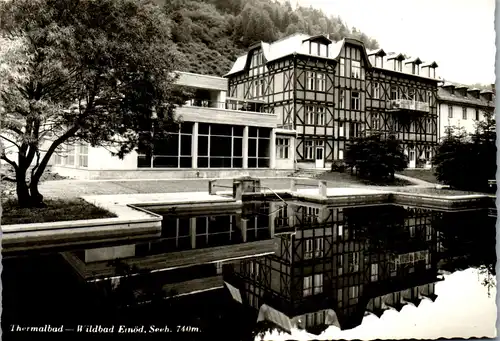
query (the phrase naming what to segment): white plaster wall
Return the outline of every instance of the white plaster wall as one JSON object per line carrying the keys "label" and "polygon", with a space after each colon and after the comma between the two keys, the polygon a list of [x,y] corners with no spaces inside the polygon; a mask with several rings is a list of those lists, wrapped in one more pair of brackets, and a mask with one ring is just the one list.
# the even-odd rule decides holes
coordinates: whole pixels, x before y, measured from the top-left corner
{"label": "white plaster wall", "polygon": [[136,244],[130,245],[124,245],[112,247],[99,248],[93,249],[89,249],[85,250],[85,263],[117,259],[120,258],[132,257],[135,256],[135,252]]}
{"label": "white plaster wall", "polygon": [[[464,127],[468,133],[473,133],[475,130],[475,125],[476,109],[472,107],[467,107],[467,119],[463,120],[463,106],[453,105],[453,117],[449,119],[449,104],[440,103],[439,108],[439,122],[440,128],[439,132],[440,136],[438,138],[440,139],[444,137],[447,126]],[[479,116],[480,120],[484,120],[483,110],[479,110]]]}
{"label": "white plaster wall", "polygon": [[116,156],[112,156],[111,151],[103,147],[89,147],[88,164],[88,170],[128,170],[137,169],[137,152],[132,152],[126,155],[123,160],[122,160]]}

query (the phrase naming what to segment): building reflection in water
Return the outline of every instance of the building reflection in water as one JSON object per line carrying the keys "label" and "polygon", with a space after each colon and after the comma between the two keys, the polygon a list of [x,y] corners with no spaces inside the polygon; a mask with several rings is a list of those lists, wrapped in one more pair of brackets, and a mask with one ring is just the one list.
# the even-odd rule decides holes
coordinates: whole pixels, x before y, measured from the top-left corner
{"label": "building reflection in water", "polygon": [[[249,260],[244,260],[226,267],[224,277],[226,284],[234,299],[258,311],[258,320],[269,320],[288,332],[293,328],[303,329],[318,335],[331,325],[344,329],[350,329],[359,325],[366,314],[373,314],[380,317],[387,308],[399,311],[407,304],[418,306],[422,299],[436,300],[435,285],[440,279],[437,270],[438,237],[432,226],[436,213],[427,209],[397,206],[393,205],[347,208],[334,208],[315,204],[295,203],[284,204],[268,203],[273,223],[275,234],[275,254]],[[276,205],[282,205],[281,210],[277,210]]]}
{"label": "building reflection in water", "polygon": [[[266,321],[288,332],[296,328],[318,335],[331,325],[344,330],[359,326],[366,315],[371,314],[380,317],[389,309],[399,311],[408,304],[418,307],[422,300],[436,301],[435,286],[441,279],[437,269],[465,269],[471,266],[487,265],[492,270],[496,259],[494,244],[495,229],[490,229],[490,223],[477,217],[488,217],[480,212],[444,212],[423,208],[393,205],[345,207],[331,207],[319,204],[294,201],[280,202],[263,202],[246,202],[242,208],[225,209],[221,208],[198,213],[160,212],[164,217],[161,237],[138,243],[63,253],[64,257],[87,283],[91,283],[101,294],[122,306],[127,306],[172,296],[193,297],[200,293],[212,292],[217,304],[209,309],[212,315],[238,316],[239,321],[245,323],[246,330],[257,330],[256,321]],[[471,234],[473,226],[485,227]],[[222,304],[226,297],[233,299],[227,304]],[[152,310],[151,316],[160,316]]]}

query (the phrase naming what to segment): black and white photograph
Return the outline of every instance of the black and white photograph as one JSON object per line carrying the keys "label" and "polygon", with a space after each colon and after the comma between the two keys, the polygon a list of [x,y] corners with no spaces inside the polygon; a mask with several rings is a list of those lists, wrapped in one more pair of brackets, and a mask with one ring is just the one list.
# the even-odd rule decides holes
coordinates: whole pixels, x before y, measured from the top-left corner
{"label": "black and white photograph", "polygon": [[0,110],[1,340],[221,340],[242,341],[495,339],[497,335],[496,168],[495,0],[0,0]]}

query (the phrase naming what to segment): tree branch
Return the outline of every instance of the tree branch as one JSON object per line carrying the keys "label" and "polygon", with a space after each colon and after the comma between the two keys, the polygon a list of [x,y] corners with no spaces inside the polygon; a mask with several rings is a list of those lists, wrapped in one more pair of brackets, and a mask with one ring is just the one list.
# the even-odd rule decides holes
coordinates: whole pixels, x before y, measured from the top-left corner
{"label": "tree branch", "polygon": [[52,155],[57,148],[64,142],[71,137],[75,135],[75,133],[79,130],[79,126],[73,126],[61,136],[54,141],[49,148],[43,158],[32,178],[33,179],[39,180],[41,177]]}
{"label": "tree branch", "polygon": [[0,138],[2,138],[11,143],[17,147],[20,148],[20,147],[17,143],[10,139],[2,135],[0,135]]}
{"label": "tree branch", "polygon": [[2,152],[2,156],[1,154],[0,159],[1,159],[5,161],[9,164],[17,171],[18,167],[18,165],[13,161],[8,158],[7,157],[4,152],[3,154]]}

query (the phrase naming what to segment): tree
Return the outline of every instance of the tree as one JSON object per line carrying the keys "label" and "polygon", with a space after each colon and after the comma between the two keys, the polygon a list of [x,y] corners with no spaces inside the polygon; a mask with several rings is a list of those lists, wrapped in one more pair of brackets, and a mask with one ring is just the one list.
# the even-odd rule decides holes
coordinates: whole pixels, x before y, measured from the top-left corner
{"label": "tree", "polygon": [[[3,53],[0,71],[0,137],[17,153],[17,160],[2,150],[1,159],[11,165],[15,172],[18,203],[24,207],[43,206],[43,198],[38,189],[39,181],[52,156],[62,144],[86,142],[93,146],[115,147],[116,156],[122,157],[140,145],[151,145],[155,140],[166,137],[165,128],[174,123],[174,109],[186,101],[185,93],[174,86],[177,53],[170,39],[170,22],[160,7],[146,1],[124,0],[9,0],[0,4],[0,30],[2,42],[16,46]],[[45,153],[41,150],[43,144],[47,145]]]}
{"label": "tree", "polygon": [[395,171],[400,171],[407,167],[408,159],[401,148],[400,143],[392,134],[386,138],[379,134],[374,134],[369,136],[354,138],[347,147],[344,160],[346,164],[352,171],[355,167],[356,173],[363,177],[378,180],[389,177],[393,181]]}
{"label": "tree", "polygon": [[441,142],[433,159],[436,175],[438,180],[457,189],[486,191],[488,188],[488,180],[495,179],[496,173],[496,132],[495,130],[496,122],[493,114],[487,113],[484,121],[476,122],[476,128],[474,133],[468,134],[463,128],[451,127],[447,128],[444,139]]}

